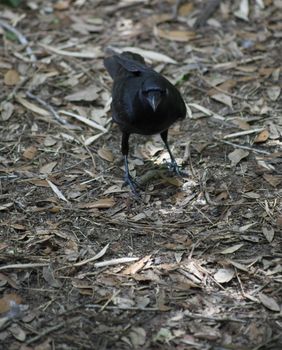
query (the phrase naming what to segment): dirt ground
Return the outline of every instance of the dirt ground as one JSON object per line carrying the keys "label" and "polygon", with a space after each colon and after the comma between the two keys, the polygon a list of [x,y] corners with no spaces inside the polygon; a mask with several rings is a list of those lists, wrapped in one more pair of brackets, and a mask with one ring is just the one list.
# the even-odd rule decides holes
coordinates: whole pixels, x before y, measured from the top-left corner
{"label": "dirt ground", "polygon": [[[56,1],[7,1],[17,6],[0,5],[0,260],[0,349],[40,350],[63,349],[196,349],[277,350],[282,348],[282,236],[282,146],[281,62],[282,0],[222,1],[215,9],[210,6],[217,1],[130,0],[112,1],[60,0]],[[120,148],[120,130],[111,122],[110,101],[112,81],[102,64],[107,47],[117,50],[134,50],[144,56],[147,62],[178,86],[187,104],[187,118],[169,129],[169,140],[174,154],[188,176],[181,178],[170,175],[166,165],[168,156],[158,135],[150,137],[132,135],[130,141],[130,168],[142,185],[141,200],[137,200],[123,184],[123,164]]]}

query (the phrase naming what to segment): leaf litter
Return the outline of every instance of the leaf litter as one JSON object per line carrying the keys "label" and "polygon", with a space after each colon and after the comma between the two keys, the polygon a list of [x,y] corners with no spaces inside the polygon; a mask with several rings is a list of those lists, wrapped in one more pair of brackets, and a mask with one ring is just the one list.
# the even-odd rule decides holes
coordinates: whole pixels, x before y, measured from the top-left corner
{"label": "leaf litter", "polygon": [[[40,0],[12,7],[0,4],[0,37],[4,39],[0,52],[1,87],[0,146],[0,250],[1,265],[0,336],[4,348],[62,348],[149,349],[210,349],[214,348],[277,349],[282,347],[281,330],[281,233],[282,224],[281,183],[281,75],[279,41],[281,34],[281,1],[257,1],[239,0],[221,3],[210,12],[209,2],[185,1],[111,1],[107,2],[63,1],[48,3]],[[171,177],[166,166],[167,155],[159,136],[146,137],[131,136],[131,169],[144,188],[142,202],[136,202],[123,184],[119,129],[111,123],[110,104],[111,81],[101,63],[107,48],[138,53],[180,88],[188,107],[188,118],[170,129],[169,139],[177,160],[189,174],[184,179]],[[205,12],[211,16],[203,20]]]}

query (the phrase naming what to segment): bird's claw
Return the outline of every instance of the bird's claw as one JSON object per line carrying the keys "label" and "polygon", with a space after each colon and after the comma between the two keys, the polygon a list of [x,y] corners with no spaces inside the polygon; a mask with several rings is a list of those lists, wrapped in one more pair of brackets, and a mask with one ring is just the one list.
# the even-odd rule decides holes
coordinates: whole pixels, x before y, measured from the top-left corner
{"label": "bird's claw", "polygon": [[181,170],[180,169],[180,168],[176,162],[177,161],[173,161],[169,163],[169,171],[170,171],[181,177],[187,177],[188,175],[187,173]]}
{"label": "bird's claw", "polygon": [[126,175],[125,174],[123,186],[128,185],[130,188],[135,197],[140,198],[140,195],[138,191],[138,188],[140,188],[140,185],[134,180],[130,174]]}

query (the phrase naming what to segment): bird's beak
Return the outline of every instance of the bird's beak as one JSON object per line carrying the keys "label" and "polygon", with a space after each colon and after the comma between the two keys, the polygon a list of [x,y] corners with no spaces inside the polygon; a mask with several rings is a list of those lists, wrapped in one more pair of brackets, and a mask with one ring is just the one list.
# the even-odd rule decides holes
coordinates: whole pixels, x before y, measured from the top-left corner
{"label": "bird's beak", "polygon": [[154,112],[155,112],[157,108],[161,101],[161,94],[157,91],[156,91],[149,93],[149,94],[147,98],[148,101]]}

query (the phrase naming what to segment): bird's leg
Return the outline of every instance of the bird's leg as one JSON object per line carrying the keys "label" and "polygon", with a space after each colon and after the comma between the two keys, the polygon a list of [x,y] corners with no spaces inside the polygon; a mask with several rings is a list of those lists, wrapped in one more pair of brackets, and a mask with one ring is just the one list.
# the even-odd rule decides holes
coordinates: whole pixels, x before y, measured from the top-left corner
{"label": "bird's leg", "polygon": [[171,163],[169,165],[170,170],[177,174],[177,175],[181,176],[185,176],[186,174],[180,170],[179,166],[178,166],[176,161],[171,151],[167,140],[168,136],[168,130],[165,130],[160,134],[163,141],[167,149],[171,159]]}
{"label": "bird's leg", "polygon": [[137,189],[137,184],[132,177],[129,171],[128,163],[129,143],[129,138],[130,134],[123,132],[122,135],[122,145],[121,150],[122,148],[122,153],[124,157],[125,173],[124,178],[125,184],[129,185],[131,190],[135,196],[139,197],[139,195]]}

